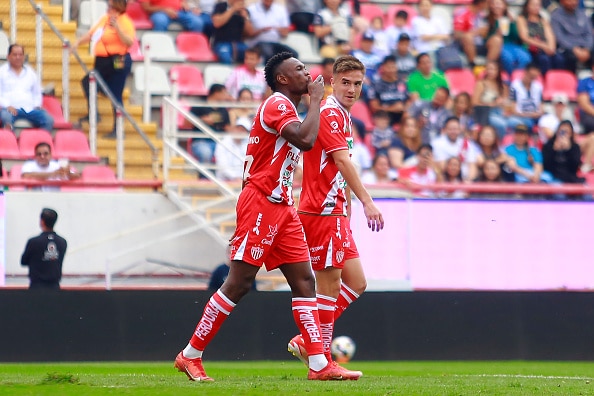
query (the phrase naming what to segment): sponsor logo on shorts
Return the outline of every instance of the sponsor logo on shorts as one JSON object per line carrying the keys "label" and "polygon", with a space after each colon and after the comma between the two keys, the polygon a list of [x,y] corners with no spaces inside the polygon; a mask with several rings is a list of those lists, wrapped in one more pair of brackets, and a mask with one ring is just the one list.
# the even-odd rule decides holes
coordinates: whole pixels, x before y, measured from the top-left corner
{"label": "sponsor logo on shorts", "polygon": [[311,253],[314,253],[318,251],[321,251],[324,247],[322,244],[321,246],[311,247],[310,250]]}
{"label": "sponsor logo on shorts", "polygon": [[257,217],[256,224],[256,225],[252,230],[256,235],[260,235],[259,227],[261,223],[262,217],[263,216],[262,213],[259,213]]}
{"label": "sponsor logo on shorts", "polygon": [[261,246],[253,246],[251,249],[251,255],[254,260],[258,260],[263,256],[264,250]]}
{"label": "sponsor logo on shorts", "polygon": [[342,239],[341,232],[341,226],[340,217],[337,217],[336,220],[336,230],[337,228],[336,236],[338,239]]}
{"label": "sponsor logo on shorts", "polygon": [[344,257],[344,251],[341,250],[336,252],[336,259],[337,263],[341,263],[343,261]]}
{"label": "sponsor logo on shorts", "polygon": [[351,244],[350,241],[345,241],[347,242],[343,242],[342,245],[343,247],[348,248],[349,248]]}
{"label": "sponsor logo on shorts", "polygon": [[278,232],[278,224],[272,226],[269,225],[269,232],[264,240],[263,238],[261,242],[261,243],[265,245],[272,245],[274,239]]}
{"label": "sponsor logo on shorts", "polygon": [[312,263],[316,263],[320,261],[321,259],[321,257],[319,256],[310,256],[310,260]]}

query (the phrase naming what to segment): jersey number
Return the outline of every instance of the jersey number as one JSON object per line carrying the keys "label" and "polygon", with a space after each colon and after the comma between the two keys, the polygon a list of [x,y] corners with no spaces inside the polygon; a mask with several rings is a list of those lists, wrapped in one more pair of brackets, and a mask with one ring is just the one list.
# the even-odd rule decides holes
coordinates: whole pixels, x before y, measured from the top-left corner
{"label": "jersey number", "polygon": [[244,181],[248,179],[251,176],[249,172],[254,160],[254,159],[253,155],[247,155],[245,158],[244,171],[243,175],[243,179]]}

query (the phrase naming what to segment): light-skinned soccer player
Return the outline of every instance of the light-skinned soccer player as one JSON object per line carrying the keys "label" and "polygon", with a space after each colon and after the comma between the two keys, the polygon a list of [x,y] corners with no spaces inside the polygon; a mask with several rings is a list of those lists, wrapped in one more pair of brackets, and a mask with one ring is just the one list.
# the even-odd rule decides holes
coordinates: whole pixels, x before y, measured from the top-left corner
{"label": "light-skinned soccer player", "polygon": [[[384,226],[383,216],[359,178],[358,172],[350,159],[350,150],[354,147],[350,109],[360,96],[366,67],[356,58],[349,55],[338,58],[334,64],[332,81],[333,93],[322,103],[319,135],[313,149],[303,154],[303,181],[298,213],[304,227],[310,251],[310,257],[316,278],[318,310],[321,326],[324,351],[327,359],[332,359],[330,349],[335,321],[366,289],[367,284],[358,251],[350,230],[351,190],[361,202],[369,228],[373,231],[381,231]],[[302,337],[298,335],[289,342],[289,351],[306,363],[307,353]]]}
{"label": "light-skinned soccer player", "polygon": [[[320,105],[324,92],[323,79],[317,78],[314,82],[302,62],[285,52],[273,56],[265,66],[266,81],[274,93],[262,103],[258,110],[250,133],[244,168],[244,185],[236,206],[237,218],[237,228],[231,241],[230,266],[229,275],[221,287],[210,298],[187,346],[176,357],[174,366],[194,381],[214,381],[205,372],[202,363],[202,353],[236,305],[249,290],[260,267],[264,264],[269,271],[278,267],[285,277],[292,291],[292,310],[294,319],[304,339],[304,346],[308,352],[308,380],[337,380],[352,379],[349,371],[327,360],[323,352],[315,290],[315,281],[309,260],[309,254],[302,226],[293,204],[292,191],[293,173],[300,159],[300,150],[311,150],[318,135]],[[302,96],[308,93],[310,98],[309,112],[302,123],[298,118],[296,108]]]}

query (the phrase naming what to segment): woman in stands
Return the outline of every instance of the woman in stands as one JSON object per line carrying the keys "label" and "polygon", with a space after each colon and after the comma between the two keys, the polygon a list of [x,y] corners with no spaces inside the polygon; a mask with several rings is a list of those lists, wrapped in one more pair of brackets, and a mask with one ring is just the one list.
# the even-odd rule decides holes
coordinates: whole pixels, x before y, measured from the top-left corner
{"label": "woman in stands", "polygon": [[503,81],[500,65],[496,62],[488,61],[485,68],[485,73],[482,79],[477,79],[473,93],[472,102],[475,112],[475,118],[478,124],[483,125],[489,124],[495,128],[500,139],[504,137],[506,133],[507,123],[503,113],[503,109],[509,97],[509,90],[507,85]]}
{"label": "woman in stands", "polygon": [[[130,73],[132,62],[129,50],[134,42],[136,34],[133,22],[126,13],[127,0],[109,0],[107,13],[86,33],[72,45],[72,50],[76,50],[81,44],[92,43],[95,57],[94,69],[102,78],[117,101],[117,105],[122,105],[122,96],[127,77]],[[116,106],[112,103],[113,113],[113,130],[104,138],[115,138],[116,114]],[[82,79],[82,85],[88,102],[89,100],[89,75]],[[88,115],[79,121],[88,121]],[[96,88],[100,91],[100,85]]]}
{"label": "woman in stands", "polygon": [[[459,157],[450,157],[445,163],[444,170],[442,174],[443,182],[451,184],[460,184],[464,183],[462,177],[462,163]],[[468,198],[468,194],[464,191],[456,190],[451,191],[440,191],[437,195],[441,198],[460,199]]]}
{"label": "woman in stands", "polygon": [[458,118],[460,122],[460,126],[462,130],[465,135],[471,137],[471,133],[476,123],[474,119],[473,112],[473,108],[471,99],[470,95],[466,92],[461,92],[456,95],[453,101],[453,106],[452,110],[453,114]]}
{"label": "woman in stands", "polygon": [[394,171],[390,169],[390,164],[388,158],[385,154],[378,154],[374,157],[371,170],[363,172],[361,178],[362,183],[369,185],[380,185],[393,184],[397,177]]}
{"label": "woman in stands", "polygon": [[479,132],[476,142],[480,153],[477,156],[476,164],[481,170],[489,160],[495,161],[504,173],[504,178],[507,174],[506,180],[510,181],[514,181],[513,174],[503,171],[507,169],[505,165],[506,165],[509,159],[507,155],[500,147],[496,132],[493,126],[485,125]]}
{"label": "woman in stands", "polygon": [[401,125],[388,150],[388,155],[390,162],[391,168],[397,170],[403,167],[409,167],[415,165],[417,162],[417,156],[415,155],[422,143],[421,132],[416,119],[412,117],[405,117],[401,123]]}
{"label": "woman in stands", "polygon": [[517,26],[519,37],[528,49],[532,57],[533,62],[539,65],[543,77],[551,68],[561,68],[563,61],[562,57],[556,53],[556,40],[549,21],[540,14],[541,8],[541,0],[526,0],[523,6],[521,13],[517,19]]}
{"label": "woman in stands", "polygon": [[255,115],[256,108],[254,98],[252,91],[248,88],[244,88],[240,89],[238,93],[237,102],[242,103],[246,105],[246,107],[241,107],[233,108],[229,110],[230,125],[236,125],[236,120],[240,118],[246,118],[252,121]]}

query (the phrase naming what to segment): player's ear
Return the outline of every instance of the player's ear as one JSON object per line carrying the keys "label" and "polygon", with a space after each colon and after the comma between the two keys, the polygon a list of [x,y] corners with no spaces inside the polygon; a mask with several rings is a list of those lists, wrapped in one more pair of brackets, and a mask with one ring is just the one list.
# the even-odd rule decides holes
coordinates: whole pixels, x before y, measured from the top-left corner
{"label": "player's ear", "polygon": [[285,75],[279,73],[278,75],[277,73],[276,79],[279,84],[285,85],[287,83],[287,79]]}

